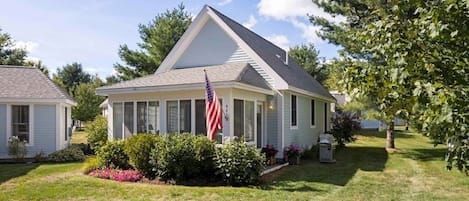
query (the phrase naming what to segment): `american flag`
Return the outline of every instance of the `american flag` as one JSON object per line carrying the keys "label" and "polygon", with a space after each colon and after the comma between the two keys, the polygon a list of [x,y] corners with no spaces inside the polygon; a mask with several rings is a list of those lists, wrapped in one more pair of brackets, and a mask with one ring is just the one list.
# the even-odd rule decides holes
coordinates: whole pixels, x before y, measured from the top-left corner
{"label": "american flag", "polygon": [[218,130],[222,128],[222,109],[219,101],[214,90],[213,89],[208,78],[206,71],[204,70],[205,74],[206,90],[206,118],[207,136],[209,139],[214,140]]}

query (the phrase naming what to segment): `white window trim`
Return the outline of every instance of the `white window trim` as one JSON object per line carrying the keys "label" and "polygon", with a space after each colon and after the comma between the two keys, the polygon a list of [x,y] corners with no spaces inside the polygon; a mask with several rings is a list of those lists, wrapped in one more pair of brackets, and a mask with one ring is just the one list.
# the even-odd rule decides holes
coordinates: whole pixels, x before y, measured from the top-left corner
{"label": "white window trim", "polygon": [[7,125],[6,126],[6,147],[8,147],[8,140],[12,135],[12,106],[29,106],[29,142],[25,146],[30,147],[34,146],[34,104],[22,103],[13,103],[11,104],[6,104],[6,116],[7,114],[6,121]]}
{"label": "white window trim", "polygon": [[[294,94],[290,94],[290,129],[293,130],[297,130],[298,128],[298,122],[299,124],[298,119],[298,96]],[[291,125],[293,124],[292,111],[292,102],[291,100],[293,96],[297,97],[295,98],[296,106],[296,125]]]}
{"label": "white window trim", "polygon": [[[314,101],[314,105],[311,105],[311,102],[310,103],[311,107],[310,105],[311,108],[310,109],[310,128],[316,128],[317,122],[317,101],[314,99],[310,99],[312,100],[310,101]],[[313,106],[314,108],[314,123],[313,121],[313,117],[312,119],[311,112]]]}
{"label": "white window trim", "polygon": [[[146,102],[147,108],[147,116],[147,122],[148,120],[148,110],[149,102],[157,102],[159,108],[160,106],[161,108],[161,101],[157,99],[145,99],[143,100],[125,100],[111,101],[108,103],[114,107],[114,103],[121,103],[122,115],[123,120],[121,125],[122,139],[125,139],[125,134],[124,130],[125,120],[124,122],[125,114],[125,103],[128,102],[132,102],[133,104],[133,123],[134,123],[133,127],[133,131],[132,135],[138,134],[137,129],[137,103],[140,102]],[[155,128],[155,133],[158,130],[160,134],[161,132],[161,122],[157,122],[157,126]],[[108,113],[108,119],[110,117],[114,118],[114,108],[112,108],[112,114],[110,115]],[[160,126],[159,130],[156,129],[158,125]],[[146,127],[148,132],[148,121]],[[116,122],[112,122],[113,128],[115,123]],[[161,113],[161,109],[157,112]],[[157,116],[162,114],[156,114]],[[112,133],[112,136],[114,136],[114,133]]]}

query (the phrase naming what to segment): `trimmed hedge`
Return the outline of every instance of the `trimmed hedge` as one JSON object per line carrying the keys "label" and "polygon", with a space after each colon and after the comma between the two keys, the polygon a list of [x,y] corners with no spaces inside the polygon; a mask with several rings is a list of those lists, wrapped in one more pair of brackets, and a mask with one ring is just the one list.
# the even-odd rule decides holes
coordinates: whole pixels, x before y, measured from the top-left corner
{"label": "trimmed hedge", "polygon": [[154,149],[156,144],[160,141],[160,136],[153,134],[138,134],[129,138],[125,141],[125,145],[124,149],[129,158],[130,164],[147,178],[152,179],[156,177],[156,171],[150,163],[150,152]]}
{"label": "trimmed hedge", "polygon": [[105,167],[121,169],[129,169],[132,167],[129,163],[129,158],[127,154],[125,153],[124,148],[125,142],[122,140],[117,140],[113,141],[110,141],[105,145],[98,150],[97,155],[97,159],[100,167]]}
{"label": "trimmed hedge", "polygon": [[79,147],[75,145],[72,145],[66,148],[52,153],[48,155],[46,160],[50,162],[69,162],[84,161],[86,157],[85,156],[83,152]]}
{"label": "trimmed hedge", "polygon": [[214,168],[215,144],[205,137],[186,133],[186,134],[169,135],[162,138],[162,141],[157,144],[151,153],[152,165],[157,170],[157,174],[162,180],[167,181],[173,180],[177,182],[185,181],[193,179],[206,179],[206,176],[214,176]]}
{"label": "trimmed hedge", "polygon": [[265,156],[262,155],[255,147],[246,145],[243,142],[233,141],[231,143],[225,144],[223,148],[217,149],[217,155],[216,162],[218,171],[217,172],[222,178],[224,182],[231,185],[238,186],[244,185],[253,184],[257,182],[264,167],[264,162]]}

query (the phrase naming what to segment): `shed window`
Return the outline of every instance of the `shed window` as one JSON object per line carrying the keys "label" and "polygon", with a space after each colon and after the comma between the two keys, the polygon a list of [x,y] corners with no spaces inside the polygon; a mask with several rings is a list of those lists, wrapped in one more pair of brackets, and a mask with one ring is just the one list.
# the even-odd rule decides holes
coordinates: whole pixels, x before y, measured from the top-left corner
{"label": "shed window", "polygon": [[19,138],[19,140],[24,141],[28,143],[30,142],[30,135],[29,106],[27,105],[13,105],[12,108],[12,136],[15,136]]}

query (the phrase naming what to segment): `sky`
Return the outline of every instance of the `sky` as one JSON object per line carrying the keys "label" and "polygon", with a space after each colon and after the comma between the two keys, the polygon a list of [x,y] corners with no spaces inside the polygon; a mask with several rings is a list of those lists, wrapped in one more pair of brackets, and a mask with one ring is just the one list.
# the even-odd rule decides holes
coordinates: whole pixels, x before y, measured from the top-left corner
{"label": "sky", "polygon": [[287,49],[296,45],[312,43],[320,52],[319,56],[329,59],[339,56],[337,52],[339,48],[320,39],[316,34],[319,29],[311,24],[308,20],[307,14],[318,15],[337,22],[344,21],[341,17],[334,18],[324,12],[309,0],[218,0],[202,1],[188,0],[184,1],[164,0],[145,1],[141,0],[82,0],[78,1],[46,0],[17,0],[2,2],[2,8],[0,14],[0,27],[3,33],[9,33],[16,43],[16,47],[26,48],[30,60],[41,60],[53,73],[58,68],[70,63],[76,62],[81,63],[85,71],[104,78],[114,73],[113,68],[114,63],[123,63],[118,56],[119,45],[126,44],[133,49],[138,48],[137,43],[141,42],[138,30],[138,24],[147,24],[158,14],[174,8],[183,3],[190,14],[196,16],[205,4],[209,5],[252,30],[282,48]]}

